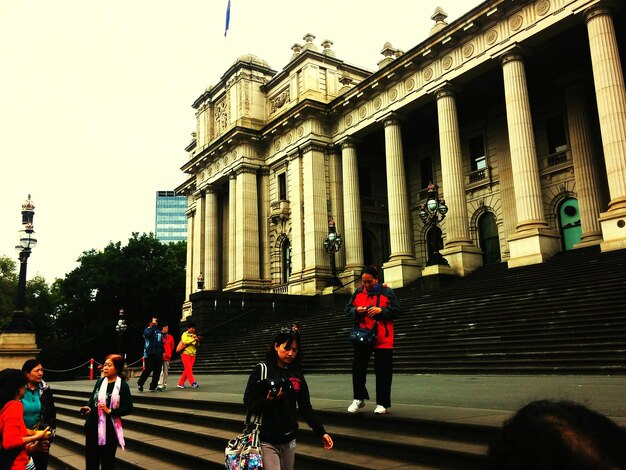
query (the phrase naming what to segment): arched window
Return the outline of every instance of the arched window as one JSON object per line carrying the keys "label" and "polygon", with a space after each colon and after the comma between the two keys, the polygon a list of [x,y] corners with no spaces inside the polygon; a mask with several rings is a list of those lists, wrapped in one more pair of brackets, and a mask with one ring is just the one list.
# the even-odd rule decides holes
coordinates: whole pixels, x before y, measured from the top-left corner
{"label": "arched window", "polygon": [[282,267],[281,272],[282,277],[281,278],[283,284],[286,284],[288,282],[291,272],[291,250],[290,243],[288,238],[284,238],[281,248]]}
{"label": "arched window", "polygon": [[579,208],[577,199],[573,198],[568,198],[559,205],[558,215],[563,249],[566,251],[574,248],[574,245],[580,243],[582,233]]}
{"label": "arched window", "polygon": [[490,212],[485,212],[480,218],[478,222],[479,241],[483,254],[483,265],[497,264],[501,262],[500,242],[498,232],[495,215]]}

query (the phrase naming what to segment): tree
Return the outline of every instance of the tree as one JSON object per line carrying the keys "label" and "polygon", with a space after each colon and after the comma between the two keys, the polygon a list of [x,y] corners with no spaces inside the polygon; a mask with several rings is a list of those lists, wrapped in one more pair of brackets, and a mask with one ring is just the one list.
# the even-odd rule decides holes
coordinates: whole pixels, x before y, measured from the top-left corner
{"label": "tree", "polygon": [[50,339],[53,349],[43,351],[49,363],[48,367],[72,364],[78,365],[92,357],[101,362],[108,353],[119,352],[119,339],[115,331],[119,309],[124,308],[127,327],[124,349],[130,363],[140,359],[143,351],[142,333],[152,315],[171,324],[171,330],[176,331],[184,298],[186,243],[163,244],[152,235],[133,233],[125,247],[120,242],[108,244],[102,251],[92,250],[84,252],[78,260],[80,265],[62,279],[53,284],[50,294],[54,307],[51,316],[54,320],[54,338]]}
{"label": "tree", "polygon": [[17,289],[18,277],[16,270],[16,262],[5,256],[0,256],[0,328],[4,327],[10,319],[15,306],[15,298]]}

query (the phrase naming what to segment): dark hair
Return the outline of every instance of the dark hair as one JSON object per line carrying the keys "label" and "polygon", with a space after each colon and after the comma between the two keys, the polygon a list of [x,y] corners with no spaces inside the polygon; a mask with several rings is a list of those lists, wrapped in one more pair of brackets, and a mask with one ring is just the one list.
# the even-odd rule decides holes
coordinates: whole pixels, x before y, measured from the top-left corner
{"label": "dark hair", "polygon": [[106,356],[105,360],[111,360],[112,363],[116,370],[117,375],[121,376],[123,372],[124,368],[124,359],[121,355],[117,354],[108,354],[110,355]]}
{"label": "dark hair", "polygon": [[165,322],[161,324],[161,329],[165,328],[163,327],[167,327],[170,325],[166,322]]}
{"label": "dark hair", "polygon": [[0,410],[10,401],[16,399],[18,392],[21,387],[26,385],[27,381],[25,374],[21,370],[9,368],[0,371]]}
{"label": "dark hair", "polygon": [[280,332],[276,335],[267,350],[265,360],[267,363],[276,364],[278,356],[274,346],[286,343],[286,349],[291,348],[292,344],[296,343],[298,347],[298,353],[291,364],[291,368],[300,368],[302,360],[302,346],[300,343],[300,336],[298,332],[294,331],[290,328],[281,328]]}
{"label": "dark hair", "polygon": [[369,266],[364,267],[363,272],[362,270],[361,276],[364,274],[368,274],[372,276],[373,278],[378,279],[379,277],[378,269],[374,266],[373,265],[369,265]]}
{"label": "dark hair", "polygon": [[186,325],[187,329],[192,328],[196,328],[196,323],[194,322],[188,322]]}
{"label": "dark hair", "polygon": [[499,435],[490,445],[486,470],[602,470],[617,469],[626,470],[626,431],[608,418],[579,404],[563,401],[554,401],[543,400],[530,403],[519,410],[513,417],[506,421]]}
{"label": "dark hair", "polygon": [[29,359],[23,364],[22,369],[21,369],[23,373],[27,374],[31,372],[34,368],[41,364],[41,362],[35,359]]}

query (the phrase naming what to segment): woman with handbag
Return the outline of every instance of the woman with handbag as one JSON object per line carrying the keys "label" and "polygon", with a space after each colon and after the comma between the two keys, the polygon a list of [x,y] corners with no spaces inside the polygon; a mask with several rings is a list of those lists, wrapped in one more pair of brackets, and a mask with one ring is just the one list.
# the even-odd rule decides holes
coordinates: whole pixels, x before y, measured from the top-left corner
{"label": "woman with handbag", "polygon": [[24,395],[27,381],[22,371],[17,369],[5,369],[0,372],[0,434],[1,438],[0,459],[0,470],[25,470],[30,461],[30,453],[40,449],[41,441],[48,439],[49,428],[37,431],[28,430],[24,422],[24,407],[21,400]]}
{"label": "woman with handbag", "polygon": [[366,384],[367,367],[373,352],[376,381],[376,403],[375,414],[390,414],[391,400],[391,388],[393,372],[394,319],[400,315],[401,309],[395,293],[388,286],[379,284],[378,271],[374,266],[366,266],[361,274],[362,286],[355,291],[344,312],[352,318],[356,329],[365,330],[373,330],[375,337],[373,344],[366,344],[356,343],[354,347],[354,356],[352,368],[353,396],[353,402],[348,408],[348,412],[355,413],[365,406],[365,400],[370,400]]}
{"label": "woman with handbag", "polygon": [[125,448],[121,417],[129,414],[134,410],[129,385],[120,377],[124,364],[124,360],[121,355],[112,354],[106,357],[102,370],[102,376],[96,383],[92,394],[87,405],[80,408],[81,414],[88,416],[84,426],[86,438],[85,443],[85,452],[86,470],[109,470],[115,468],[115,456],[118,446]]}
{"label": "woman with handbag", "polygon": [[261,416],[260,438],[263,467],[268,470],[293,470],[295,458],[296,438],[298,427],[298,411],[307,423],[320,438],[325,449],[332,449],[333,441],[313,412],[307,383],[301,370],[301,346],[299,342],[300,334],[290,328],[283,328],[273,340],[266,355],[265,363],[267,370],[267,378],[260,381],[263,368],[262,364],[257,365],[250,375],[244,395],[244,403],[250,412]]}
{"label": "woman with handbag", "polygon": [[42,364],[36,359],[29,359],[22,365],[22,371],[25,375],[27,382],[24,396],[21,401],[24,407],[24,420],[25,424],[28,429],[37,430],[49,427],[51,432],[51,439],[42,442],[40,452],[33,452],[32,457],[37,470],[46,470],[48,465],[49,449],[49,445],[56,432],[56,409],[54,403],[52,390],[43,380],[43,376],[44,372]]}

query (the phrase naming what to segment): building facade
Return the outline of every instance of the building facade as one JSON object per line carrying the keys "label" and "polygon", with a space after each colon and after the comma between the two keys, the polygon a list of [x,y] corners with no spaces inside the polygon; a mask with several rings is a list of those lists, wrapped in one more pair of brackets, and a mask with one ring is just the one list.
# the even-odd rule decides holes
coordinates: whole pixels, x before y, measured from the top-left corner
{"label": "building facade", "polygon": [[159,240],[167,243],[187,240],[187,218],[186,214],[187,208],[187,198],[184,196],[176,195],[175,191],[156,191],[155,231],[155,237]]}
{"label": "building facade", "polygon": [[[623,3],[598,0],[487,0],[448,25],[440,8],[432,17],[435,23],[429,37],[405,53],[385,43],[378,71],[372,72],[347,64],[335,56],[329,40],[316,47],[312,34],[304,37],[305,45],[295,44],[290,62],[278,73],[256,56],[243,56],[194,102],[198,126],[188,147],[189,159],[182,168],[189,178],[176,191],[188,197],[187,299],[195,291],[197,276],[204,276],[206,290],[321,294],[331,280],[330,258],[323,245],[331,217],[345,242],[335,258],[342,283],[355,279],[365,263],[382,267],[385,282],[397,288],[421,276],[444,272],[464,275],[485,264],[506,261],[511,268],[543,262],[558,251],[599,244],[604,251],[626,248],[626,96],[622,66],[626,35]],[[440,226],[424,225],[419,214],[429,182],[435,183],[449,210]],[[426,266],[429,256],[439,249],[449,266]],[[192,311],[189,299],[183,307],[183,318]]]}

